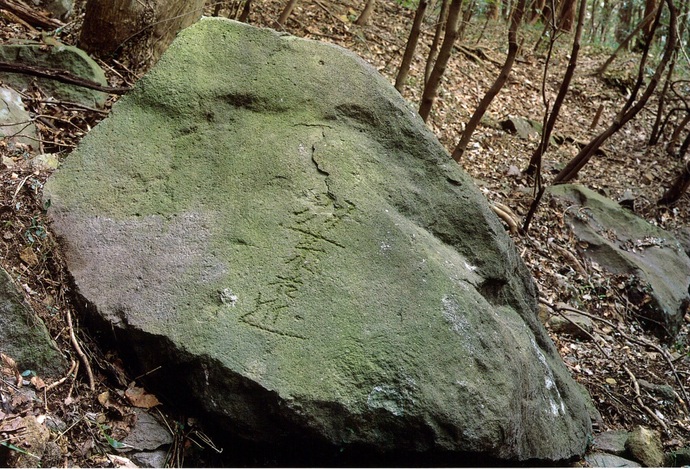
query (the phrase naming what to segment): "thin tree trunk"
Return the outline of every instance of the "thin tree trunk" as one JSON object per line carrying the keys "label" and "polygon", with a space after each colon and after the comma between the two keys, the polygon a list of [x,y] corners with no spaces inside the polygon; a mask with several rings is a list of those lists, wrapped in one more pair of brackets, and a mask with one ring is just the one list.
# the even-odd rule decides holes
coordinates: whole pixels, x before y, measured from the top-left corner
{"label": "thin tree trunk", "polygon": [[653,125],[648,143],[650,145],[656,145],[662,133],[663,127],[660,128],[663,116],[668,90],[672,81],[672,77],[674,72],[677,54],[674,53],[664,85],[658,99],[658,106],[655,121]]}
{"label": "thin tree trunk", "polygon": [[279,18],[277,22],[280,27],[284,27],[287,20],[292,12],[292,11],[294,7],[297,2],[297,0],[289,0],[285,7],[281,13]]}
{"label": "thin tree trunk", "polygon": [[518,3],[513,13],[511,23],[509,30],[509,48],[505,62],[499,75],[489,90],[488,90],[464,129],[459,143],[453,152],[452,157],[459,162],[463,155],[474,131],[494,98],[502,88],[510,75],[519,47],[517,40],[517,32],[523,16],[526,0],[518,0]]}
{"label": "thin tree trunk", "polygon": [[561,8],[560,8],[558,24],[559,24],[559,30],[564,31],[571,31],[574,21],[574,11],[576,3],[575,0],[561,0]]}
{"label": "thin tree trunk", "polygon": [[[615,37],[619,42],[623,42],[623,39],[630,29],[632,22],[632,0],[623,0],[620,5],[619,10],[619,15],[618,24],[615,33]],[[625,41],[626,44],[629,41]]]}
{"label": "thin tree trunk", "polygon": [[[679,200],[681,196],[685,193],[690,185],[690,163],[686,163],[682,172],[676,179],[670,188],[668,189],[657,203],[661,205],[669,205]],[[690,146],[690,133],[688,133],[679,151],[678,156],[680,160],[684,159],[685,154]]]}
{"label": "thin tree trunk", "polygon": [[357,19],[356,18],[355,24],[362,26],[366,25],[369,21],[373,13],[375,6],[375,0],[367,0],[365,8]]}
{"label": "thin tree trunk", "polygon": [[[636,88],[626,104],[610,126],[591,141],[578,153],[554,179],[554,184],[566,183],[576,177],[579,171],[591,158],[594,154],[608,138],[619,130],[636,115],[646,104],[658,85],[660,79],[675,50],[677,38],[677,13],[672,0],[666,0],[669,10],[670,23],[667,41],[663,56],[657,67],[653,76],[649,79],[649,83],[644,93],[637,102],[633,105],[637,93],[641,84],[640,79],[636,84]],[[653,30],[656,30],[662,9],[659,9]],[[645,50],[645,55],[648,51],[649,43]]]}
{"label": "thin tree trunk", "polygon": [[414,17],[413,23],[402,60],[398,74],[396,78],[395,87],[401,94],[407,78],[407,77],[412,59],[413,59],[420,32],[421,26],[428,4],[426,0],[420,0],[419,4]]}
{"label": "thin tree trunk", "polygon": [[[577,61],[579,53],[582,33],[584,26],[587,3],[586,0],[580,0],[580,6],[578,14],[576,30],[569,62],[551,112],[549,114],[547,108],[548,119],[543,129],[540,142],[530,161],[526,173],[533,174],[536,172],[536,189],[537,195],[534,200],[523,225],[522,229],[526,232],[537,209],[544,191],[541,182],[541,167],[543,154],[547,151],[551,135],[577,66]],[[546,74],[543,81],[546,82]]]}
{"label": "thin tree trunk", "polygon": [[426,122],[436,97],[437,90],[451,54],[458,30],[458,20],[461,12],[462,0],[453,0],[449,8],[448,19],[446,23],[446,29],[443,42],[429,79],[424,88],[420,106],[419,113],[422,118]]}
{"label": "thin tree trunk", "polygon": [[470,0],[463,14],[459,25],[458,32],[458,38],[462,43],[464,36],[466,28],[469,23],[474,12],[474,9],[476,5],[476,0]]}
{"label": "thin tree trunk", "polygon": [[487,17],[491,20],[497,20],[500,12],[499,3],[500,0],[490,0],[489,7],[488,5]]}
{"label": "thin tree trunk", "polygon": [[[581,0],[580,5],[575,36],[569,62],[566,71],[553,107],[544,126],[541,140],[539,145],[533,154],[525,173],[531,175],[535,172],[540,165],[543,154],[548,150],[549,141],[561,108],[573,77],[577,64],[583,27],[586,5],[586,0]],[[546,80],[546,75],[543,79]]]}
{"label": "thin tree trunk", "polygon": [[608,67],[613,61],[621,49],[625,48],[631,39],[637,34],[640,29],[644,27],[647,22],[652,22],[655,12],[654,12],[649,16],[645,17],[633,30],[626,38],[622,41],[614,52],[601,67],[599,67],[595,73],[596,76],[601,76],[605,72]]}
{"label": "thin tree trunk", "polygon": [[[656,13],[656,9],[660,7],[660,3],[659,0],[645,0],[645,7],[643,17],[647,17]],[[644,39],[651,33],[651,21],[642,27],[641,34]]]}
{"label": "thin tree trunk", "polygon": [[686,115],[681,121],[675,128],[672,134],[667,147],[667,151],[677,144],[680,135],[682,131],[689,122],[690,124],[690,109],[685,109]]}
{"label": "thin tree trunk", "polygon": [[439,44],[441,36],[443,33],[447,18],[446,19],[448,8],[448,0],[442,0],[442,2],[434,37],[432,42],[425,67],[424,82],[425,87],[427,84],[436,59]]}
{"label": "thin tree trunk", "polygon": [[241,22],[247,22],[250,12],[251,8],[252,0],[246,0],[242,11],[240,15],[239,20]]}

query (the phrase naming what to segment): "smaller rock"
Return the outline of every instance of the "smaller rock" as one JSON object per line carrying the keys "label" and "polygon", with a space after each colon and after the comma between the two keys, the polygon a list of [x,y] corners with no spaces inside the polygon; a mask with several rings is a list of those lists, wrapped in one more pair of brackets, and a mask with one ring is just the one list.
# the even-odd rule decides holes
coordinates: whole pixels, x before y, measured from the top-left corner
{"label": "smaller rock", "polygon": [[131,460],[135,463],[140,467],[145,468],[161,468],[166,467],[165,465],[167,456],[167,452],[163,450],[157,450],[159,451],[146,452],[142,452],[134,453],[130,455]]}
{"label": "smaller rock", "polygon": [[510,118],[499,123],[505,131],[516,134],[519,138],[527,140],[534,139],[538,139],[540,135],[533,125],[529,120],[519,117],[510,117]]}
{"label": "smaller rock", "polygon": [[672,452],[666,453],[665,456],[665,467],[681,467],[690,466],[690,447],[684,447]]}
{"label": "smaller rock", "polygon": [[42,7],[56,17],[64,21],[70,16],[73,10],[73,4],[72,0],[33,0],[34,5]]}
{"label": "smaller rock", "polygon": [[30,160],[31,165],[34,170],[42,171],[49,170],[55,170],[59,165],[59,158],[57,154],[48,153],[38,155]]}
{"label": "smaller rock", "polygon": [[173,439],[169,431],[147,412],[141,409],[135,409],[137,420],[131,432],[122,442],[138,450],[155,450],[164,445],[172,443]]}
{"label": "smaller rock", "polygon": [[63,455],[59,445],[54,441],[50,441],[46,444],[44,453],[42,458],[40,467],[60,467],[62,464]]}
{"label": "smaller rock", "polygon": [[35,371],[44,378],[61,375],[66,367],[66,362],[54,344],[43,322],[29,306],[7,272],[0,268],[0,352],[4,353],[14,359],[20,371],[29,369]]}
{"label": "smaller rock", "polygon": [[522,173],[518,167],[514,165],[510,165],[507,171],[507,175],[510,176],[514,177],[518,177],[522,176]]}
{"label": "smaller rock", "polygon": [[570,335],[574,338],[582,340],[591,340],[591,337],[585,332],[592,333],[594,325],[591,319],[583,315],[572,312],[566,312],[564,317],[560,315],[554,315],[548,320],[548,324],[555,333],[562,333]]}
{"label": "smaller rock", "polygon": [[610,467],[614,468],[623,467],[642,467],[637,463],[615,455],[604,453],[596,453],[585,456],[585,460],[590,467]]}
{"label": "smaller rock", "polygon": [[593,447],[595,450],[612,454],[619,456],[623,456],[626,452],[625,444],[628,438],[629,433],[625,431],[608,431],[595,435]]}
{"label": "smaller rock", "polygon": [[648,467],[661,467],[664,463],[664,455],[660,439],[658,432],[649,429],[642,426],[637,426],[630,434],[626,442],[625,446],[628,451],[635,460]]}
{"label": "smaller rock", "polygon": [[[62,44],[51,46],[33,43],[11,44],[0,45],[0,61],[41,68],[46,68],[64,70],[80,77],[97,83],[103,86],[109,86],[102,68],[82,50],[75,47]],[[24,89],[29,87],[32,81],[36,81],[46,94],[60,100],[74,102],[91,107],[104,107],[108,94],[79,86],[66,84],[46,78],[39,78],[17,73],[0,72],[0,81],[18,89]]]}
{"label": "smaller rock", "polygon": [[40,424],[34,416],[27,416],[22,419],[21,442],[21,447],[25,452],[14,451],[10,452],[5,467],[23,468],[24,467],[36,467],[43,457],[46,450],[46,446],[50,437],[50,432],[46,427]]}
{"label": "smaller rock", "polygon": [[675,402],[676,398],[676,394],[672,386],[665,384],[659,384],[651,383],[643,379],[639,379],[638,381],[641,387],[651,392],[657,396],[667,401]]}
{"label": "smaller rock", "polygon": [[29,113],[25,108],[20,95],[15,91],[9,88],[2,87],[0,90],[0,137],[8,137],[10,143],[21,143],[33,147],[37,147],[37,132],[36,127]]}

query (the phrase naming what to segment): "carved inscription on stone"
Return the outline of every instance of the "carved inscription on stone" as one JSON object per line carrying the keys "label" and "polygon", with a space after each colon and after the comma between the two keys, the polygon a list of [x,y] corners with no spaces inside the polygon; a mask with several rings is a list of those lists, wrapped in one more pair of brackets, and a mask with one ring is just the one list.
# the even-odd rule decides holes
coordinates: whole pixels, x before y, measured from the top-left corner
{"label": "carved inscription on stone", "polygon": [[[334,232],[342,220],[352,212],[354,205],[346,201],[340,201],[329,189],[328,173],[319,166],[315,155],[316,147],[311,147],[311,158],[319,175],[324,180],[318,189],[307,190],[304,194],[306,201],[305,207],[295,211],[292,215],[290,223],[282,227],[296,235],[296,243],[288,256],[282,259],[284,266],[283,271],[256,296],[252,310],[239,318],[242,322],[267,332],[298,339],[307,339],[302,333],[301,322],[306,319],[298,306],[300,297],[306,285],[314,280],[320,273],[320,262],[329,252],[346,247],[337,241]],[[300,144],[300,154],[308,153]]]}

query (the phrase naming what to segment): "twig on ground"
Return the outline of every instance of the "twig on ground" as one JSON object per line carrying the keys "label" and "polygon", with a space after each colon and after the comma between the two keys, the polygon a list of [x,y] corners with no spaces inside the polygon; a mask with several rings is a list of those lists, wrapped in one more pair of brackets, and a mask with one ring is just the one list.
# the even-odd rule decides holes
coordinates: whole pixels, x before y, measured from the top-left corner
{"label": "twig on ground", "polygon": [[639,406],[655,420],[664,430],[668,434],[670,433],[668,428],[664,421],[656,415],[657,414],[644,404],[641,398],[639,383],[634,375],[627,367],[623,365],[623,369],[624,369],[631,379],[633,383],[635,394],[635,399]]}
{"label": "twig on ground", "polygon": [[62,384],[74,373],[78,365],[78,364],[75,360],[71,360],[71,366],[69,370],[65,376],[59,380],[46,387],[45,390],[46,392],[49,391]]}
{"label": "twig on ground", "polygon": [[624,332],[612,322],[600,317],[578,309],[565,305],[556,307],[546,300],[540,297],[540,302],[555,309],[561,309],[578,313],[603,323],[614,329],[628,341],[652,348],[658,352],[664,358],[671,370],[681,390],[683,399],[680,400],[682,406],[685,410],[687,412],[688,395],[684,385],[670,357],[667,352],[657,345],[646,340],[634,338]]}
{"label": "twig on ground", "polygon": [[70,335],[71,340],[76,352],[81,359],[86,369],[89,381],[89,387],[91,391],[95,391],[95,382],[88,358],[85,354],[81,348],[75,335],[73,325],[72,323],[71,312],[69,308],[67,310],[67,319]]}
{"label": "twig on ground", "polygon": [[605,351],[597,341],[595,336],[588,331],[580,325],[575,322],[575,321],[564,314],[564,312],[559,309],[554,309],[555,312],[568,321],[576,327],[590,338],[594,344],[599,350],[603,356],[609,359],[611,358],[609,354]]}

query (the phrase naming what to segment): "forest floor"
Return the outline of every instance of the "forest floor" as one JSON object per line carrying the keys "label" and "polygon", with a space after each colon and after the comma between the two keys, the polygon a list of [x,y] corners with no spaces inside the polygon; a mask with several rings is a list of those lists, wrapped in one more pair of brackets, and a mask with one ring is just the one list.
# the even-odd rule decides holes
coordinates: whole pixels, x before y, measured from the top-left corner
{"label": "forest floor", "polygon": [[[71,302],[68,279],[58,245],[52,237],[41,202],[41,188],[52,170],[30,166],[29,153],[58,153],[62,159],[102,117],[117,98],[112,95],[105,113],[48,101],[38,87],[24,92],[24,101],[34,113],[42,141],[35,152],[1,142],[0,195],[0,264],[15,278],[19,278],[28,302],[38,311],[61,348],[73,356],[70,334],[73,330],[92,363],[96,387],[91,390],[82,366],[76,380],[71,377],[44,395],[45,403],[36,408],[34,402],[19,403],[24,412],[51,414],[70,424],[55,439],[61,451],[56,466],[109,466],[108,447],[126,435],[133,422],[123,409],[132,404],[124,393],[131,380],[114,352],[101,349],[78,324],[78,314]],[[551,336],[574,378],[587,388],[602,418],[596,430],[631,430],[639,424],[659,431],[666,452],[690,445],[690,422],[686,393],[690,385],[690,345],[688,341],[688,318],[673,344],[664,344],[645,330],[636,318],[636,306],[605,273],[581,258],[564,221],[564,211],[544,200],[526,234],[511,234],[537,283],[544,317],[559,314],[552,306],[563,304],[592,315],[594,328],[587,341],[550,330]],[[656,113],[653,103],[604,145],[605,156],[596,156],[580,173],[576,181],[615,200],[634,199],[634,213],[671,232],[689,224],[690,210],[687,194],[672,208],[655,204],[684,164],[668,154],[664,145],[648,146],[646,142]],[[355,51],[394,83],[414,12],[390,0],[380,1],[369,26],[357,26],[353,23],[363,2],[318,0],[299,3],[284,28],[288,33],[334,43]],[[604,47],[585,46],[555,132],[572,137],[571,142],[552,147],[544,158],[544,185],[549,185],[556,172],[578,152],[577,142],[586,142],[608,125],[625,101],[625,88],[633,82],[639,57],[625,54],[612,65],[613,80],[601,80],[591,74],[612,52]],[[442,143],[452,152],[469,117],[500,70],[507,47],[506,24],[473,19],[460,43],[475,53],[455,52],[448,66],[429,124]],[[472,176],[489,201],[502,203],[523,219],[533,200],[533,181],[522,174],[538,142],[519,138],[489,125],[480,125],[460,164]],[[523,29],[524,42],[510,78],[489,109],[487,123],[517,116],[538,121],[543,119],[542,85],[546,46],[533,50],[541,29],[528,26]],[[163,408],[161,414],[176,434],[169,465],[204,465],[204,456],[195,449],[207,447],[201,426],[175,409]],[[416,106],[422,93],[424,63],[434,31],[433,22],[426,22],[403,96]],[[557,43],[544,88],[552,103],[567,63],[572,35],[563,35]],[[125,56],[102,64],[113,86],[132,85],[139,78]],[[253,25],[275,27],[283,2],[257,0],[248,21]],[[40,40],[38,32],[10,19],[0,17],[0,43],[20,38]],[[58,36],[63,43],[75,44],[82,18],[79,14]],[[662,398],[644,388],[636,395],[640,382],[671,386],[675,398]],[[0,391],[9,393],[9,377],[0,376]],[[590,128],[600,104],[604,109],[597,126]],[[68,311],[75,320],[74,327],[65,320]],[[21,448],[21,437],[11,442]]]}

